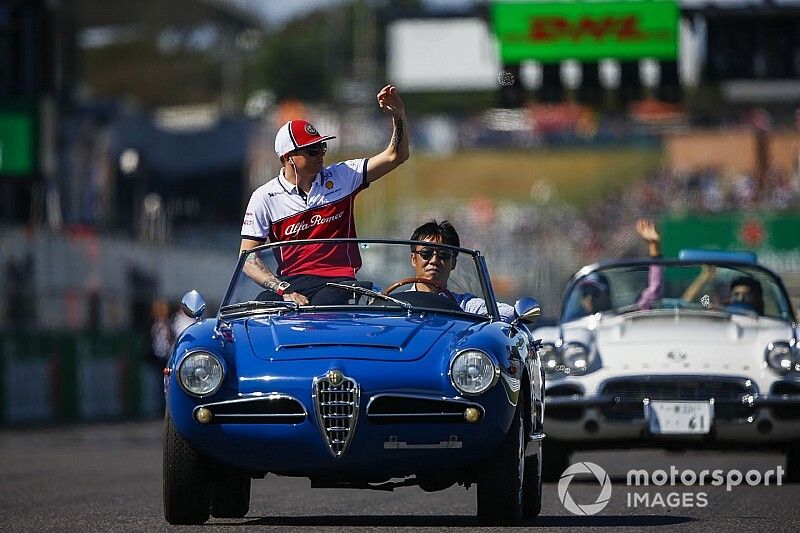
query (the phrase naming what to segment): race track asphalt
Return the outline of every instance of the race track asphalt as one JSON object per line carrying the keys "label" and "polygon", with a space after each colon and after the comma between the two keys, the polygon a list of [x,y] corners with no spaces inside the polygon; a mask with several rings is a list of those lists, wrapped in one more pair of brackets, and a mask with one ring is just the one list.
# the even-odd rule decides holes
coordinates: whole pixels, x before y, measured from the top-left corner
{"label": "race track asphalt", "polygon": [[[390,492],[351,490],[311,489],[308,480],[271,476],[253,482],[250,514],[244,519],[212,519],[203,527],[171,527],[164,521],[161,503],[161,422],[143,422],[36,429],[0,429],[0,447],[3,469],[0,485],[0,531],[255,531],[396,531],[482,531],[474,517],[476,488],[455,487],[436,493],[427,493],[413,486]],[[704,486],[626,486],[629,469],[676,471],[689,481],[691,473],[719,469],[734,482],[735,469],[754,478],[785,464],[781,453],[746,453],[634,451],[630,452],[588,452],[574,455],[572,463],[589,461],[608,472],[612,489],[607,505],[594,515],[576,516],[565,509],[558,496],[557,483],[545,484],[542,516],[515,529],[554,530],[589,529],[603,531],[632,530],[674,531],[800,531],[800,483],[776,485],[774,476],[769,486],[749,486],[745,479],[739,486],[711,486],[710,472]],[[566,494],[579,508],[596,502],[602,487],[594,477],[584,475],[564,484]]]}

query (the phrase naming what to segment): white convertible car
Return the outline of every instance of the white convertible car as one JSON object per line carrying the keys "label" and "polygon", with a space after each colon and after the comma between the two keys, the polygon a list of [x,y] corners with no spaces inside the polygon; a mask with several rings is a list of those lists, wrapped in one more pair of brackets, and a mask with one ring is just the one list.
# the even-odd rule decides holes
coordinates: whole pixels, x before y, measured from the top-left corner
{"label": "white convertible car", "polygon": [[567,287],[558,326],[539,327],[532,334],[543,342],[540,354],[547,370],[545,420],[544,478],[555,480],[569,463],[571,450],[608,448],[661,447],[671,449],[699,448],[782,449],[787,455],[786,481],[800,481],[800,354],[796,315],[780,277],[758,263],[753,253],[685,250],[675,259],[652,259],[609,262],[585,267],[573,276]]}

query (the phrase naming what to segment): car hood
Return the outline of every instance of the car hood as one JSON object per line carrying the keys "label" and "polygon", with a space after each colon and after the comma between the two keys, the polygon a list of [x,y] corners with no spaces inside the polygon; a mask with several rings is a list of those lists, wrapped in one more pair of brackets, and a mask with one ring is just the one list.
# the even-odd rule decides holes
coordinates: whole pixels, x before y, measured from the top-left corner
{"label": "car hood", "polygon": [[[250,318],[245,321],[244,326],[252,351],[257,357],[270,360],[342,358],[406,361],[420,358],[436,343],[461,321],[434,315],[425,316],[352,314],[315,313],[311,314]],[[465,323],[457,331],[463,330]]]}
{"label": "car hood", "polygon": [[574,328],[565,327],[563,333],[565,342],[578,341],[595,347],[604,367],[631,370],[646,370],[654,372],[725,370],[747,370],[759,368],[764,360],[764,349],[769,342],[780,340],[788,341],[792,334],[790,325],[779,320],[722,313],[668,313],[640,312],[623,316],[606,318]]}

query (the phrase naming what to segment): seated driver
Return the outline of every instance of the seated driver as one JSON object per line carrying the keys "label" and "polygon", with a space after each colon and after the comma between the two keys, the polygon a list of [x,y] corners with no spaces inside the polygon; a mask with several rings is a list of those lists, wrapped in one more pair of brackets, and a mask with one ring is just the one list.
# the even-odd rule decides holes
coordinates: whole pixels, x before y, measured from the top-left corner
{"label": "seated driver", "polygon": [[[731,281],[729,297],[725,302],[726,308],[733,311],[737,310],[754,311],[760,315],[764,315],[764,307],[763,292],[760,282],[748,276],[739,276]],[[716,278],[716,267],[712,265],[703,265],[700,273],[694,281],[687,287],[682,296],[683,300],[689,302],[694,301],[705,286],[710,285]],[[712,285],[712,303],[719,306],[721,298],[716,290],[716,286]]]}
{"label": "seated driver", "polygon": [[[456,254],[453,250],[416,245],[411,253],[411,263],[414,268],[416,277],[430,281],[441,289],[440,294],[447,297],[446,291],[449,275],[456,265]],[[439,222],[432,220],[415,229],[410,240],[424,241],[460,247],[460,240],[458,234],[450,222],[446,220]],[[487,314],[486,302],[481,298],[469,293],[459,293],[448,291],[462,310],[474,314]],[[510,322],[516,318],[514,307],[507,304],[498,302],[501,321]],[[416,283],[408,290],[426,292],[435,292],[435,288],[423,283]]]}
{"label": "seated driver", "polygon": [[754,311],[760,315],[764,315],[764,304],[762,287],[758,281],[748,276],[741,276],[734,279],[730,285],[730,299],[728,307]]}
{"label": "seated driver", "polygon": [[611,303],[609,282],[605,275],[599,272],[593,272],[581,280],[578,284],[581,296],[580,303],[582,311],[579,316],[592,314],[609,310],[612,306]]}

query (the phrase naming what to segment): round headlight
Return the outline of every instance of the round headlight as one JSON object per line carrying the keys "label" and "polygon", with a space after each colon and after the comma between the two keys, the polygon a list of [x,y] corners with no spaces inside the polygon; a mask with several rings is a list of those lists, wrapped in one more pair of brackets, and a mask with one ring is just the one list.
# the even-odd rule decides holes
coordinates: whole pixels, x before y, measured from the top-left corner
{"label": "round headlight", "polygon": [[588,369],[592,361],[590,350],[583,344],[575,342],[572,342],[565,345],[562,349],[562,356],[564,364],[571,373],[583,373]]}
{"label": "round headlight", "polygon": [[188,354],[183,360],[180,365],[179,372],[179,380],[184,389],[191,394],[201,396],[210,394],[217,391],[222,382],[224,372],[221,363],[217,357],[207,352],[199,351]]}
{"label": "round headlight", "polygon": [[559,370],[559,367],[562,365],[559,353],[556,347],[552,344],[542,344],[538,351],[543,367],[547,373],[553,373]]}
{"label": "round headlight", "polygon": [[476,350],[466,350],[456,355],[451,364],[450,370],[452,383],[460,393],[471,395],[479,394],[485,391],[495,383],[499,373],[499,369],[487,354]]}
{"label": "round headlight", "polygon": [[779,373],[784,374],[794,369],[796,365],[799,361],[796,353],[797,349],[792,343],[779,341],[768,344],[765,352],[766,361],[770,368]]}

